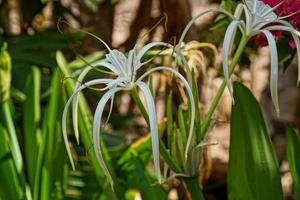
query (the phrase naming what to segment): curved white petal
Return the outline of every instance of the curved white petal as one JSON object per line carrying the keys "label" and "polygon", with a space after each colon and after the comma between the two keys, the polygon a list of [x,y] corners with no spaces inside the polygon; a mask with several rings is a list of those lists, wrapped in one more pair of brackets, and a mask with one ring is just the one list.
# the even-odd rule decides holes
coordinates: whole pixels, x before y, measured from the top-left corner
{"label": "curved white petal", "polygon": [[152,147],[154,164],[154,168],[155,174],[159,182],[160,184],[161,182],[160,162],[159,160],[159,139],[157,123],[157,118],[155,110],[155,104],[150,90],[145,82],[137,81],[136,84],[144,94],[147,106],[149,119],[151,136],[152,142]]}
{"label": "curved white petal", "polygon": [[162,46],[170,48],[173,48],[173,45],[163,42],[152,42],[150,43],[149,43],[139,50],[138,54],[137,55],[137,59],[140,60],[141,60],[145,53],[151,49],[152,48],[158,46]]}
{"label": "curved white petal", "polygon": [[110,70],[116,74],[117,75],[121,74],[121,71],[118,66],[115,66],[110,63],[108,63],[108,62],[104,60],[102,60],[94,62],[90,65],[94,67],[102,66]]}
{"label": "curved white petal", "polygon": [[279,114],[278,90],[278,59],[276,43],[274,38],[271,32],[267,30],[263,30],[261,31],[266,37],[269,45],[271,62],[270,79],[270,87],[272,100],[275,107],[276,113],[278,117]]}
{"label": "curved white petal", "polygon": [[101,133],[100,129],[101,127],[101,121],[104,108],[108,100],[117,92],[123,89],[119,88],[113,88],[115,89],[108,90],[101,98],[96,108],[95,115],[94,113],[93,130],[93,140],[95,153],[100,166],[101,166],[102,169],[112,187],[113,187],[113,180],[106,165],[103,157],[102,154],[100,145],[101,145],[100,141]]}
{"label": "curved white petal", "polygon": [[189,134],[187,144],[185,150],[185,159],[187,159],[188,153],[190,149],[191,142],[193,137],[193,131],[195,119],[195,105],[197,105],[197,101],[196,103],[193,96],[192,90],[189,84],[183,76],[177,71],[169,67],[163,66],[159,67],[156,67],[149,70],[140,77],[137,81],[141,81],[143,79],[147,76],[156,71],[163,70],[169,71],[178,77],[183,83],[186,88],[191,104],[191,120],[189,130]]}
{"label": "curved white petal", "polygon": [[223,68],[224,78],[227,84],[228,89],[232,98],[234,104],[233,92],[232,94],[232,87],[229,78],[229,70],[228,68],[229,64],[228,60],[231,53],[232,48],[235,37],[236,32],[239,24],[239,21],[235,20],[233,20],[228,27],[225,34],[223,44]]}
{"label": "curved white petal", "polygon": [[[75,137],[77,141],[77,144],[79,144],[79,139],[78,122],[78,117],[77,113],[78,107],[78,95],[76,95],[73,97],[72,110],[72,115],[73,125]],[[83,81],[85,77],[92,68],[93,67],[88,66],[83,70],[79,76],[75,85],[74,91],[77,91],[82,84],[81,84]]]}
{"label": "curved white petal", "polygon": [[67,152],[72,167],[74,171],[75,169],[75,167],[74,162],[72,158],[71,151],[68,142],[66,125],[66,121],[68,109],[71,103],[74,98],[79,92],[87,87],[100,84],[106,84],[111,81],[113,80],[111,79],[97,79],[88,82],[78,88],[72,95],[68,100],[65,106],[62,117],[62,127],[63,137]]}
{"label": "curved white petal", "polygon": [[182,43],[188,31],[197,19],[208,13],[213,12],[218,12],[226,15],[232,18],[234,18],[234,16],[230,13],[224,10],[220,9],[209,9],[205,11],[198,14],[191,19],[186,26],[182,33],[177,46],[181,47],[181,43]]}
{"label": "curved white petal", "polygon": [[292,25],[288,23],[282,23],[286,26],[282,26],[276,25],[267,27],[266,29],[269,30],[279,30],[286,31],[290,32],[292,36],[295,43],[297,52],[298,70],[298,76],[297,85],[299,85],[300,81],[300,42],[299,38],[300,36],[300,32],[294,29]]}
{"label": "curved white petal", "polygon": [[239,3],[236,8],[234,14],[234,18],[236,19],[240,19],[241,16],[243,11],[243,4],[241,3]]}

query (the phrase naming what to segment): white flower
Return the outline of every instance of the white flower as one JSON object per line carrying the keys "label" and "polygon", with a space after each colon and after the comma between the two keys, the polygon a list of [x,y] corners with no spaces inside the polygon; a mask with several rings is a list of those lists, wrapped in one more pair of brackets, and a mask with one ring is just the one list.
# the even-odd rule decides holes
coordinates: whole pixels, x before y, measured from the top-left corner
{"label": "white flower", "polygon": [[[280,17],[276,15],[274,11],[281,3],[276,6],[272,8],[261,1],[257,0],[245,0],[243,4],[239,4],[236,8],[234,15],[231,14],[221,9],[211,9],[201,13],[194,17],[189,23],[186,27],[182,35],[176,48],[178,52],[185,35],[196,19],[210,12],[220,12],[232,18],[233,20],[228,27],[226,31],[223,43],[223,69],[224,77],[227,83],[227,86],[232,97],[232,87],[229,80],[229,75],[228,64],[229,66],[228,58],[231,52],[237,29],[239,29],[242,33],[245,36],[249,39],[254,36],[259,34],[263,34],[266,36],[270,49],[271,64],[270,77],[270,89],[272,98],[275,108],[277,115],[279,114],[279,108],[277,88],[278,76],[278,60],[276,43],[274,37],[270,31],[279,30],[290,32],[295,42],[297,50],[298,68],[298,85],[300,82],[300,43],[299,38],[300,34],[291,24],[283,20],[291,16],[291,15]],[[241,19],[243,13],[244,13],[245,19]]]}
{"label": "white flower", "polygon": [[[154,101],[148,85],[141,81],[155,71],[166,70],[174,74],[182,81],[186,88],[191,102],[195,102],[194,101],[191,89],[188,83],[182,75],[177,71],[169,67],[163,66],[153,68],[147,71],[138,78],[136,76],[136,71],[151,60],[142,63],[141,60],[145,53],[150,49],[157,46],[163,46],[172,48],[172,45],[161,42],[153,42],[146,45],[137,53],[135,49],[130,50],[127,57],[124,54],[117,50],[111,50],[102,40],[98,38],[106,47],[109,52],[106,56],[106,60],[102,60],[94,63],[83,70],[80,75],[73,94],[69,99],[66,104],[63,114],[62,122],[63,136],[69,158],[73,169],[75,168],[68,142],[66,124],[67,111],[72,101],[73,101],[72,109],[73,111],[72,116],[75,135],[78,141],[79,134],[78,131],[78,121],[77,112],[78,100],[77,96],[80,91],[88,87],[101,84],[107,85],[101,90],[107,90],[100,99],[95,111],[93,125],[93,140],[95,153],[99,163],[112,186],[113,184],[113,180],[105,164],[101,151],[100,145],[101,131],[101,121],[104,107],[109,100],[113,101],[114,96],[117,92],[130,90],[134,87],[138,87],[143,94],[144,94],[148,111],[150,130],[151,134],[155,174],[159,182],[161,182],[161,177],[159,159],[159,139],[155,106]],[[114,79],[108,78],[101,78],[89,81],[83,84],[80,84],[91,69],[100,66],[104,67],[111,71],[116,76]],[[191,113],[190,138],[193,131],[195,112],[194,103],[191,103]]]}

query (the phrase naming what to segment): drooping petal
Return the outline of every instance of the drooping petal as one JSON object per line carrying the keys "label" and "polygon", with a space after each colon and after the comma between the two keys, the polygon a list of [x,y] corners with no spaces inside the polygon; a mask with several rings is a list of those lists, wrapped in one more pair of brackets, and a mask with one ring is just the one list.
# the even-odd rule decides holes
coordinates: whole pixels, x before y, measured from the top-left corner
{"label": "drooping petal", "polygon": [[97,79],[88,82],[78,88],[72,95],[68,100],[65,106],[62,117],[62,125],[63,137],[64,141],[67,151],[68,156],[72,167],[74,171],[75,169],[75,167],[74,162],[72,158],[71,151],[69,145],[67,136],[66,121],[68,109],[71,103],[74,98],[79,92],[87,87],[100,84],[106,84],[111,81],[113,80],[111,79]]}
{"label": "drooping petal", "polygon": [[224,78],[227,84],[228,89],[232,98],[234,104],[233,94],[232,91],[232,87],[229,78],[229,61],[228,63],[229,56],[231,53],[232,48],[235,37],[236,32],[239,24],[239,21],[235,20],[233,20],[230,24],[227,29],[224,37],[223,48],[223,68]]}
{"label": "drooping petal", "polygon": [[[141,49],[140,50],[137,55],[137,60],[139,60],[140,61],[146,52],[150,50],[150,49],[158,46],[162,46],[170,48],[173,48],[173,45],[167,43],[161,42],[152,42],[146,45]],[[148,61],[141,63],[139,64],[141,65],[134,65],[136,66],[135,70],[138,70],[139,68],[149,62],[146,62]]]}
{"label": "drooping petal", "polygon": [[185,159],[187,159],[188,153],[190,150],[190,146],[192,141],[193,135],[193,131],[195,119],[195,107],[197,104],[194,99],[191,87],[190,86],[186,79],[177,71],[169,67],[163,66],[159,67],[156,67],[149,70],[140,77],[137,81],[140,81],[152,73],[156,71],[164,70],[169,71],[178,77],[183,83],[186,89],[191,103],[190,102],[191,108],[191,119],[190,123],[189,132],[187,143],[185,150]]}
{"label": "drooping petal", "polygon": [[[291,24],[283,22],[283,24],[286,26],[282,26],[276,25],[265,28],[268,30],[279,30],[286,31],[290,32],[292,36],[296,46],[297,55],[298,69],[298,77],[297,84],[299,87],[300,81],[300,42],[299,38],[300,36],[300,32],[294,29]],[[280,22],[282,23],[282,21]]]}
{"label": "drooping petal", "polygon": [[191,19],[186,26],[183,31],[180,38],[177,46],[179,47],[177,48],[181,48],[182,43],[188,31],[197,19],[211,12],[218,12],[230,17],[230,18],[234,18],[234,16],[230,13],[224,10],[220,9],[209,9],[205,11],[198,14]]}
{"label": "drooping petal", "polygon": [[[76,95],[73,97],[72,110],[72,115],[73,125],[75,137],[77,141],[77,144],[79,144],[79,139],[78,122],[78,117],[77,113],[78,107],[78,95]],[[93,67],[88,66],[83,70],[79,76],[75,85],[74,91],[77,91],[82,84],[81,84],[83,81],[85,77],[92,68]]]}
{"label": "drooping petal", "polygon": [[155,110],[155,105],[153,97],[150,90],[145,82],[137,81],[136,84],[141,90],[143,93],[144,94],[147,106],[149,119],[150,126],[150,130],[152,143],[152,148],[153,154],[154,166],[155,174],[160,184],[161,182],[160,162],[159,159],[159,139],[157,123],[157,118]]}
{"label": "drooping petal", "polygon": [[270,77],[270,88],[272,100],[275,107],[276,113],[278,117],[279,115],[279,111],[278,92],[278,61],[277,48],[275,40],[271,32],[267,30],[263,30],[261,31],[266,37],[269,45],[270,53],[271,64]]}
{"label": "drooping petal", "polygon": [[156,41],[158,42],[152,42],[147,44],[140,49],[137,55],[137,58],[140,60],[144,55],[147,51],[154,47],[161,46],[167,47],[169,48],[173,48],[173,45],[172,45],[168,43],[162,42]]}
{"label": "drooping petal", "polygon": [[109,99],[117,92],[123,89],[119,88],[113,88],[115,89],[108,90],[101,98],[96,108],[95,115],[94,113],[93,130],[93,138],[94,148],[97,159],[99,163],[111,186],[113,189],[113,180],[105,163],[102,153],[101,148],[101,144],[100,140],[101,136],[101,132],[100,127],[101,129],[101,123],[103,111],[106,104]]}

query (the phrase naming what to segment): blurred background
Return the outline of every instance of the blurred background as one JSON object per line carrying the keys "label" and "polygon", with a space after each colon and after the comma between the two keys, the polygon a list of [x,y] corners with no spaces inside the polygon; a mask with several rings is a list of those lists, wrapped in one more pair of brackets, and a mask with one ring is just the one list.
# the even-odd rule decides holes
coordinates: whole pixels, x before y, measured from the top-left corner
{"label": "blurred background", "polygon": [[[68,94],[72,92],[74,85],[64,82],[69,81],[70,74],[75,75],[86,65],[79,57],[83,56],[90,62],[104,57],[105,50],[102,44],[93,38],[78,31],[80,29],[90,32],[101,38],[110,46],[125,52],[133,48],[138,40],[138,47],[152,41],[163,41],[176,44],[184,27],[193,16],[202,11],[220,6],[232,12],[238,1],[228,0],[56,0],[0,0],[0,44],[8,43],[8,52],[11,57],[12,69],[11,97],[8,101],[19,147],[24,165],[22,169],[23,176],[14,172],[11,157],[7,156],[7,152],[12,151],[10,147],[4,148],[0,155],[0,199],[25,199],[29,193],[24,191],[30,190],[35,199],[187,199],[182,184],[175,178],[170,180],[162,187],[150,185],[155,181],[147,169],[152,167],[150,162],[151,148],[146,144],[147,134],[146,124],[128,94],[121,94],[117,99],[110,121],[105,130],[104,140],[107,147],[107,153],[119,186],[113,194],[100,169],[96,169],[90,156],[91,144],[88,138],[82,138],[83,142],[77,145],[74,136],[70,136],[72,150],[78,167],[77,171],[69,171],[69,165],[62,139],[60,122],[62,110]],[[280,54],[283,63],[280,70],[279,91],[281,114],[280,118],[276,118],[268,87],[269,65],[269,51],[267,47],[256,48],[251,42],[245,51],[242,59],[233,76],[233,80],[240,80],[250,88],[261,103],[280,164],[282,175],[282,183],[286,199],[293,199],[291,178],[285,159],[284,123],[291,122],[299,128],[300,92],[296,86],[297,72],[296,62],[293,58],[293,50],[285,49]],[[205,16],[196,21],[185,39],[186,43],[185,50],[190,67],[195,70],[199,89],[199,104],[202,109],[201,116],[207,111],[212,100],[223,79],[221,69],[221,51],[223,38],[229,19],[213,13]],[[226,174],[228,159],[229,135],[229,125],[231,102],[230,95],[226,91],[214,116],[215,122],[208,139],[219,144],[205,149],[201,170],[201,181],[204,186],[204,192],[207,199],[226,199]],[[182,96],[182,90],[173,86],[168,80],[168,74],[161,73],[153,76],[153,84],[159,121],[163,122],[165,118],[166,99],[170,88],[175,91],[175,106]],[[88,132],[93,111],[99,99],[99,92],[85,92],[86,103],[82,105],[80,130]],[[167,56],[161,56],[153,61],[152,65],[169,64],[171,59]],[[20,185],[11,195],[7,186],[11,185]],[[3,142],[12,137],[8,133]],[[99,76],[96,72],[89,77]],[[58,59],[57,50],[62,57]],[[17,181],[10,177],[17,177]],[[159,196],[152,196],[154,192]]]}

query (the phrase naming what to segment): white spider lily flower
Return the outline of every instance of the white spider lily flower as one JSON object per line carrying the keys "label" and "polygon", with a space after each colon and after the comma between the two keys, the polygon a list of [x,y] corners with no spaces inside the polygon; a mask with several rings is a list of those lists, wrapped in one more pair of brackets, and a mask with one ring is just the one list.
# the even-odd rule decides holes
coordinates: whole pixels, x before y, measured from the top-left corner
{"label": "white spider lily flower", "polygon": [[[233,19],[226,30],[224,39],[223,44],[223,71],[225,80],[230,93],[233,100],[232,92],[232,88],[231,84],[229,80],[229,68],[228,70],[229,63],[228,58],[231,52],[237,29],[239,29],[243,35],[249,39],[254,36],[260,34],[264,34],[270,47],[271,68],[270,73],[270,88],[272,100],[276,111],[277,115],[279,115],[279,109],[277,85],[278,79],[278,60],[276,44],[275,40],[273,36],[270,31],[278,30],[290,32],[295,42],[297,51],[298,67],[298,86],[300,82],[300,45],[299,38],[300,34],[291,24],[284,20],[285,19],[293,15],[293,14],[285,16],[277,16],[273,10],[277,9],[284,1],[273,7],[271,7],[263,2],[259,0],[246,0],[237,6],[235,11],[233,15],[221,9],[211,9],[201,13],[194,17],[189,23],[186,27],[180,39],[176,49],[178,50],[182,44],[181,44],[188,30],[195,21],[198,18],[210,12],[219,12],[228,16]],[[245,19],[241,19],[243,12]]]}
{"label": "white spider lily flower", "polygon": [[[242,34],[250,38],[256,35],[261,34],[265,35],[270,48],[271,67],[270,72],[270,88],[272,100],[276,110],[276,114],[279,115],[279,107],[277,86],[278,84],[278,58],[276,44],[274,37],[270,31],[275,30],[279,30],[286,31],[290,32],[295,42],[297,50],[298,66],[298,85],[300,81],[300,44],[299,39],[300,33],[290,24],[283,20],[292,15],[280,17],[275,14],[274,10],[283,3],[280,3],[273,8],[261,1],[257,0],[246,0],[243,4],[239,4],[236,9],[234,17],[236,18],[231,22],[226,31],[224,40],[223,45],[223,71],[226,83],[232,97],[232,87],[229,80],[228,62],[228,58],[232,48],[236,32],[238,27]],[[243,11],[245,16],[245,21],[240,20]]]}
{"label": "white spider lily flower", "polygon": [[[101,84],[107,85],[101,89],[102,91],[107,90],[100,99],[95,111],[93,125],[93,140],[95,153],[100,166],[107,177],[112,187],[113,187],[113,180],[105,163],[101,151],[101,144],[100,140],[101,136],[101,121],[104,108],[106,104],[109,100],[113,101],[113,98],[116,93],[122,91],[127,91],[133,89],[134,87],[138,87],[145,97],[147,110],[148,110],[149,122],[151,137],[155,175],[161,184],[161,177],[159,155],[159,139],[156,114],[155,106],[153,97],[147,84],[141,81],[155,71],[166,70],[172,73],[180,79],[185,86],[191,102],[191,121],[188,144],[186,148],[186,155],[187,157],[188,148],[191,141],[194,124],[195,114],[194,99],[190,86],[183,76],[177,71],[169,67],[163,66],[153,68],[147,71],[138,78],[136,78],[137,70],[150,61],[140,62],[145,53],[152,48],[158,46],[163,46],[171,48],[174,46],[161,42],[153,42],[146,45],[137,53],[135,49],[130,50],[127,57],[124,54],[117,50],[112,50],[100,39],[99,39],[106,47],[109,52],[106,56],[106,59],[93,63],[82,71],[78,78],[78,82],[75,86],[74,92],[67,102],[64,109],[62,120],[62,124],[63,136],[69,158],[73,169],[75,169],[74,161],[73,161],[70,148],[68,144],[67,132],[66,125],[67,113],[71,103],[73,101],[72,110],[73,125],[76,138],[78,140],[79,136],[78,129],[78,118],[77,114],[78,100],[78,96],[79,92],[88,87],[89,87]],[[104,67],[111,71],[117,78],[101,78],[89,81],[85,83],[81,84],[88,72],[98,66]]]}

